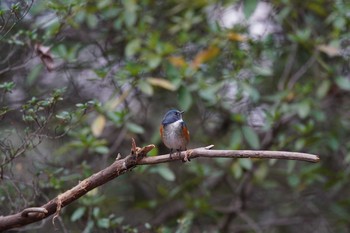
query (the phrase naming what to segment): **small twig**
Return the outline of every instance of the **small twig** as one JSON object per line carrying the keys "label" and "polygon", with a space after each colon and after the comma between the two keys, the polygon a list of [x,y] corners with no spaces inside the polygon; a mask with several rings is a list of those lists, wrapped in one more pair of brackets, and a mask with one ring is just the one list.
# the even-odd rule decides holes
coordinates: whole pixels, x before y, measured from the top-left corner
{"label": "small twig", "polygon": [[242,218],[251,228],[253,230],[257,233],[261,233],[263,232],[256,222],[246,214],[243,212],[238,212],[238,216]]}
{"label": "small twig", "polygon": [[288,88],[291,89],[295,84],[308,70],[313,64],[316,60],[316,55],[313,55],[298,71],[293,75],[288,83]]}
{"label": "small twig", "polygon": [[295,61],[295,59],[297,52],[298,45],[297,44],[293,44],[291,47],[292,50],[288,56],[287,61],[282,74],[280,80],[278,84],[278,90],[283,90],[287,79],[291,71]]}

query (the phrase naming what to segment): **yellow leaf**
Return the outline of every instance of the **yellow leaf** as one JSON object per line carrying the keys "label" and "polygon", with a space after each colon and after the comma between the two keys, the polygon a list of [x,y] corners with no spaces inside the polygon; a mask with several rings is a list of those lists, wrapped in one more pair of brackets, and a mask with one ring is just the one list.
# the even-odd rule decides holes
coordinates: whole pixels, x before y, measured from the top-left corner
{"label": "yellow leaf", "polygon": [[322,44],[324,45],[318,45],[317,48],[319,51],[323,52],[329,56],[332,57],[341,55],[340,54],[340,49],[338,47]]}
{"label": "yellow leaf", "polygon": [[205,50],[199,52],[194,59],[192,63],[192,67],[196,69],[202,64],[212,59],[218,55],[220,51],[218,47],[214,46],[211,46]]}
{"label": "yellow leaf", "polygon": [[186,62],[182,56],[172,56],[168,58],[169,62],[174,66],[180,68],[186,66]]}
{"label": "yellow leaf", "polygon": [[247,41],[248,37],[247,39],[247,36],[243,35],[238,33],[230,32],[227,36],[229,40],[242,42]]}
{"label": "yellow leaf", "polygon": [[172,91],[176,90],[176,85],[175,87],[172,83],[165,79],[159,78],[147,78],[147,80],[151,85],[156,86]]}
{"label": "yellow leaf", "polygon": [[91,126],[91,128],[92,132],[95,137],[99,137],[102,133],[106,123],[106,118],[102,115],[98,115],[100,116],[97,116],[95,120],[93,122]]}

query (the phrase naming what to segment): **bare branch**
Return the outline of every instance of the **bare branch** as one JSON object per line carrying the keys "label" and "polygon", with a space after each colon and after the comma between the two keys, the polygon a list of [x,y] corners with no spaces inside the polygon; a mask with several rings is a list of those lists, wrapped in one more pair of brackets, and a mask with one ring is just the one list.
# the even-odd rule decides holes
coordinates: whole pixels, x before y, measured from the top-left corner
{"label": "bare branch", "polygon": [[149,145],[142,148],[136,146],[135,142],[133,139],[131,153],[126,158],[117,160],[110,166],[96,173],[82,181],[71,189],[59,195],[47,203],[40,207],[28,208],[19,213],[7,216],[0,216],[0,232],[9,229],[26,225],[46,218],[54,214],[54,219],[59,216],[61,208],[71,203],[87,193],[91,190],[106,183],[111,180],[125,173],[138,165],[154,164],[177,161],[187,158],[207,157],[210,158],[237,158],[284,159],[297,160],[311,162],[318,162],[320,158],[316,155],[296,152],[274,151],[229,150],[209,150],[214,146],[193,149],[183,152],[182,153],[171,158],[169,154],[151,157],[146,157],[147,153],[155,147],[154,145]]}
{"label": "bare branch", "polygon": [[169,162],[175,160],[181,160],[185,159],[186,153],[189,159],[200,157],[217,158],[246,158],[269,159],[278,159],[297,160],[309,162],[314,162],[314,163],[319,161],[319,157],[315,155],[311,154],[297,152],[277,151],[270,151],[248,150],[208,150],[212,147],[208,147],[198,148],[189,150],[180,154],[180,156],[172,156],[172,159],[169,158],[169,155],[163,155],[152,157],[147,157],[143,159],[138,163],[139,165],[148,164],[155,164]]}

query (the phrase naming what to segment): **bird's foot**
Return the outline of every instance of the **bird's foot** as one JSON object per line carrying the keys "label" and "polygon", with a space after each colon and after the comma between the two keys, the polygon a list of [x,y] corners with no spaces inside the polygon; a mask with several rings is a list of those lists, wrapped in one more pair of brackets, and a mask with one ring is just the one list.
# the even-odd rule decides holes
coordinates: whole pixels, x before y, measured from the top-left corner
{"label": "bird's foot", "polygon": [[182,162],[190,162],[191,161],[189,157],[190,157],[190,154],[188,150],[186,148],[185,153],[185,155],[183,159],[182,158]]}

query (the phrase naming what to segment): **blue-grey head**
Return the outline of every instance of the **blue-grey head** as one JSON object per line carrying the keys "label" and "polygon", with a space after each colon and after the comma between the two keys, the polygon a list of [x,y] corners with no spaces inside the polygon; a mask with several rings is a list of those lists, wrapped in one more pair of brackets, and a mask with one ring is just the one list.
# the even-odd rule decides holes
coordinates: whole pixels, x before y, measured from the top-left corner
{"label": "blue-grey head", "polygon": [[172,109],[174,110],[169,110],[165,115],[162,121],[162,123],[164,126],[175,122],[183,119],[182,118],[183,111],[178,111],[180,110]]}

